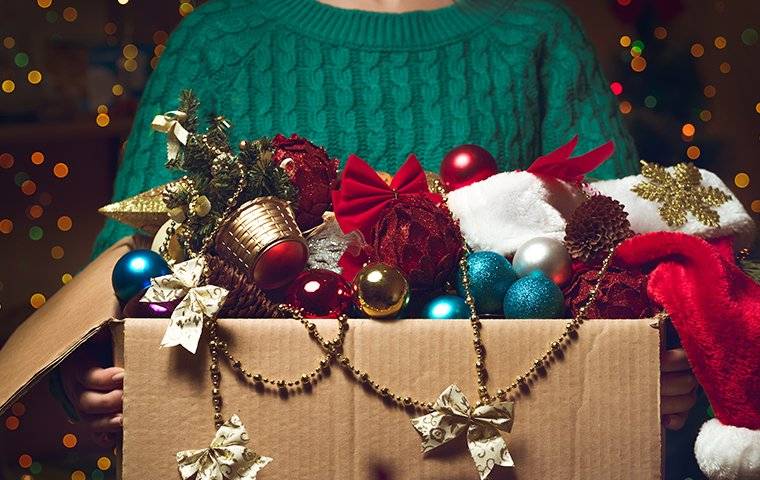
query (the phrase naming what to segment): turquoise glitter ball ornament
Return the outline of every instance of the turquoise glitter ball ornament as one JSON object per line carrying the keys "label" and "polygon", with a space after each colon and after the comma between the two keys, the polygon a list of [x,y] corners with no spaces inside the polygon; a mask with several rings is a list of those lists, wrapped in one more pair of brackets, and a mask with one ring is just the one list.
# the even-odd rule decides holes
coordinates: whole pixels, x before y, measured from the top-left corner
{"label": "turquoise glitter ball ornament", "polygon": [[[517,275],[508,260],[503,256],[495,252],[487,251],[471,252],[467,258],[470,289],[478,312],[482,314],[496,314],[501,313],[504,296],[509,288],[517,279]],[[461,269],[457,277],[456,287],[459,295],[464,298],[466,296],[462,282]]]}
{"label": "turquoise glitter ball ornament", "polygon": [[171,269],[165,260],[158,254],[150,250],[134,250],[127,253],[120,258],[114,267],[112,274],[112,283],[115,294],[120,301],[126,302],[142,290],[150,286],[150,279],[156,277],[166,275],[171,273]]}
{"label": "turquoise glitter ball ornament", "polygon": [[519,319],[539,319],[560,318],[564,310],[564,295],[557,285],[542,272],[537,270],[514,282],[505,295],[503,302],[504,314],[506,318]]}
{"label": "turquoise glitter ball ornament", "polygon": [[430,319],[468,319],[470,315],[470,311],[464,299],[458,296],[452,295],[444,295],[435,298],[426,305],[423,310],[422,317]]}

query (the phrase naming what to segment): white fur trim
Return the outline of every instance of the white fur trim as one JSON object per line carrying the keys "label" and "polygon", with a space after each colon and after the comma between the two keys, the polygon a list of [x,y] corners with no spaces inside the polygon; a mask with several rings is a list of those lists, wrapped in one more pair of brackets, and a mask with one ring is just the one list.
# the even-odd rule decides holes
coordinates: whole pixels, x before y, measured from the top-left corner
{"label": "white fur trim", "polygon": [[540,178],[526,171],[501,173],[449,193],[448,205],[452,213],[459,221],[462,232],[469,246],[478,251],[489,250],[508,256],[513,255],[522,244],[536,237],[549,237],[560,241],[564,239],[566,222],[576,207],[584,200],[584,196],[574,185],[558,180]]}
{"label": "white fur trim", "polygon": [[741,480],[760,479],[760,431],[723,424],[718,419],[711,419],[702,425],[695,444],[695,456],[702,471],[712,480]]}
{"label": "white fur trim", "polygon": [[[720,227],[715,228],[706,226],[697,220],[693,215],[689,214],[685,225],[679,228],[669,227],[662,219],[659,214],[660,204],[642,198],[630,190],[635,185],[646,180],[642,175],[635,175],[618,179],[594,182],[591,186],[601,193],[617,200],[623,204],[630,220],[632,229],[635,233],[642,233],[662,231],[677,231],[705,238],[715,238],[724,236],[735,235],[735,247],[738,249],[750,246],[754,239],[757,230],[754,222],[741,203],[721,179],[709,170],[699,169],[702,176],[702,185],[715,187],[729,194],[730,200],[715,209],[720,215]],[[668,171],[673,171],[671,166]]]}

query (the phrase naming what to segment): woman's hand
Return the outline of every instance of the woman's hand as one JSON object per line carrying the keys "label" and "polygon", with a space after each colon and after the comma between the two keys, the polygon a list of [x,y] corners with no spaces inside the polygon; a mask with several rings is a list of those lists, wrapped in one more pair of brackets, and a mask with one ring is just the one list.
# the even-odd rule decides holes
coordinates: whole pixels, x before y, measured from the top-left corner
{"label": "woman's hand", "polygon": [[664,351],[661,357],[661,410],[663,426],[674,431],[684,427],[689,411],[694,405],[696,401],[696,388],[698,384],[692,372],[683,348],[678,348]]}
{"label": "woman's hand", "polygon": [[87,343],[78,349],[61,367],[61,375],[64,391],[80,417],[96,435],[96,439],[102,444],[109,444],[114,438],[112,432],[120,432],[122,427],[122,405],[124,369],[117,367],[104,367],[105,363],[104,359],[110,357],[110,345],[106,342],[96,340]]}

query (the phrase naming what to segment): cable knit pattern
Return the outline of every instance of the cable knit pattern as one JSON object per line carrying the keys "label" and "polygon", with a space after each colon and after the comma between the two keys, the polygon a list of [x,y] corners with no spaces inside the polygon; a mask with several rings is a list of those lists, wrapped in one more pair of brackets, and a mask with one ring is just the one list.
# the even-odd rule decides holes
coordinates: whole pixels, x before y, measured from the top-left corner
{"label": "cable knit pattern", "polygon": [[[233,140],[296,132],[326,147],[330,154],[343,160],[351,153],[357,153],[379,170],[394,173],[409,153],[415,152],[426,169],[436,172],[443,154],[457,144],[476,143],[495,153],[503,170],[524,168],[536,157],[559,146],[579,133],[581,152],[612,138],[618,147],[614,157],[593,174],[601,179],[635,173],[638,159],[592,49],[577,20],[566,9],[550,0],[456,0],[454,5],[434,11],[388,14],[339,9],[310,0],[210,0],[186,18],[172,35],[160,63],[148,82],[115,184],[114,200],[125,198],[174,178],[165,168],[165,136],[150,131],[152,116],[176,108],[180,90],[191,87],[202,99],[204,113],[216,112],[227,116],[234,125]],[[95,251],[100,251],[131,230],[110,220],[97,240]]]}

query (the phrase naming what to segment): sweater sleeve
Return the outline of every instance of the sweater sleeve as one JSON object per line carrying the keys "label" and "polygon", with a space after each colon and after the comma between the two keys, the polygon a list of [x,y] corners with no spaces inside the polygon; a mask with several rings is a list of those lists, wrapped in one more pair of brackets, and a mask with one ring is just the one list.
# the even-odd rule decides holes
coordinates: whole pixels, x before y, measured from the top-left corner
{"label": "sweater sleeve", "polygon": [[[165,168],[166,154],[166,135],[151,130],[151,123],[154,116],[177,108],[181,90],[190,88],[198,95],[202,103],[201,119],[205,118],[207,112],[212,111],[213,95],[208,94],[213,85],[211,69],[204,55],[204,30],[201,24],[207,15],[201,8],[184,19],[171,36],[156,68],[150,77],[143,95],[128,138],[123,158],[119,166],[114,185],[113,201],[118,201],[175,179],[177,174]],[[121,238],[136,231],[132,228],[109,219],[97,237],[93,250],[94,257]]]}
{"label": "sweater sleeve", "polygon": [[577,134],[580,138],[575,154],[584,153],[609,140],[614,140],[615,152],[609,160],[590,174],[590,178],[603,179],[615,178],[638,173],[638,156],[633,140],[623,124],[616,101],[602,72],[593,48],[584,33],[577,18],[561,6],[553,5],[550,16],[556,17],[546,21],[553,26],[546,38],[542,60],[539,67],[542,105],[541,134],[541,146],[544,153],[549,152],[564,144]]}

